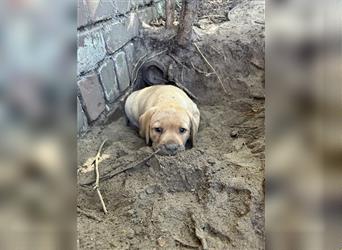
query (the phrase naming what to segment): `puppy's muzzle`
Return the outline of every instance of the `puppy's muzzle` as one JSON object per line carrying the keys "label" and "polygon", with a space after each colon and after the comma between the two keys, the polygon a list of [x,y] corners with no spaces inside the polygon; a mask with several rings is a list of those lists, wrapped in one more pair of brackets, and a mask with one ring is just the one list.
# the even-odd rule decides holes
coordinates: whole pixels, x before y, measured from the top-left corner
{"label": "puppy's muzzle", "polygon": [[179,151],[183,151],[185,149],[184,145],[182,145],[174,143],[169,143],[171,144],[166,144],[158,145],[157,148],[160,149],[159,154],[164,155],[176,155]]}

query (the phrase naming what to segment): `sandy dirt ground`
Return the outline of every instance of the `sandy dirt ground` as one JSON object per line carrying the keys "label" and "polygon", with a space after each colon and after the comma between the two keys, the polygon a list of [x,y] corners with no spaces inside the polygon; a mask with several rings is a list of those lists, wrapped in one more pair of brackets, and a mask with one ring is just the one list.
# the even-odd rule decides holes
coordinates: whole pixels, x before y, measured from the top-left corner
{"label": "sandy dirt ground", "polygon": [[175,63],[175,71],[189,90],[198,97],[197,103],[201,113],[201,120],[196,146],[174,156],[165,156],[155,155],[147,161],[121,173],[115,174],[122,168],[133,165],[151,154],[153,149],[145,145],[144,140],[138,137],[137,132],[127,126],[122,113],[118,112],[110,122],[95,126],[85,135],[78,140],[78,165],[81,166],[95,156],[99,146],[105,138],[109,141],[104,145],[99,163],[101,177],[100,188],[109,212],[105,216],[98,198],[91,185],[94,180],[93,169],[81,168],[78,175],[78,249],[264,249],[264,152],[265,148],[264,127],[264,24],[264,1],[244,1],[233,7],[229,12],[229,21],[217,22],[200,17],[195,29],[196,43],[215,69],[228,93],[224,93],[217,77],[195,49],[179,52],[177,56],[184,66]]}

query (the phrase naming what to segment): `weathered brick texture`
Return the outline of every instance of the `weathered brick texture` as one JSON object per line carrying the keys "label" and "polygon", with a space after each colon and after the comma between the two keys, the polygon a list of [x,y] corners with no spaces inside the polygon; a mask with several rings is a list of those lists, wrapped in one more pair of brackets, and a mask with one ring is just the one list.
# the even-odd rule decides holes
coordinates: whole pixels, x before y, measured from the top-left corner
{"label": "weathered brick texture", "polygon": [[141,6],[145,6],[143,5],[147,3],[143,0],[131,0],[131,5],[133,8],[136,7]]}
{"label": "weathered brick texture", "polygon": [[145,22],[143,23],[149,24],[152,20],[156,18],[157,16],[156,8],[152,7],[148,7],[143,9],[139,11],[138,12],[138,16],[141,22]]}
{"label": "weathered brick texture", "polygon": [[129,3],[133,0],[114,0],[115,2],[116,9],[118,13],[123,14],[128,13],[131,7],[131,3]]}
{"label": "weathered brick texture", "polygon": [[125,90],[129,87],[130,83],[130,79],[127,64],[125,54],[123,51],[120,51],[113,56],[114,64],[115,62],[115,67],[118,79],[119,87],[120,91],[124,91]]}
{"label": "weathered brick texture", "polygon": [[79,34],[78,39],[77,60],[78,58],[78,74],[83,73],[81,72],[86,72],[96,67],[98,62],[102,60],[106,55],[106,51],[103,37],[101,29],[97,28],[92,30],[83,32]]}
{"label": "weathered brick texture", "polygon": [[139,21],[137,15],[133,13],[123,20],[115,21],[104,27],[104,36],[107,47],[108,53],[112,54],[123,46],[134,37],[138,36],[139,32]]}
{"label": "weathered brick texture", "polygon": [[100,115],[110,113],[111,108],[115,107],[119,99],[128,90],[134,80],[133,70],[139,59],[147,55],[147,50],[141,37],[142,32],[140,32],[143,27],[142,23],[149,23],[156,18],[160,18],[163,14],[164,0],[78,0],[78,9],[77,24],[78,26],[77,73],[79,79],[77,84],[79,95],[77,99],[77,125],[79,133],[85,132],[89,127],[89,125],[98,119]]}
{"label": "weathered brick texture", "polygon": [[114,16],[116,12],[115,4],[113,0],[87,0],[89,8],[91,20],[93,21],[97,21],[109,18]]}
{"label": "weathered brick texture", "polygon": [[117,78],[115,73],[115,69],[113,59],[109,58],[100,66],[98,72],[99,72],[100,80],[104,90],[104,94],[106,99],[109,103],[112,103],[117,98],[120,96],[120,92],[119,87],[117,82]]}
{"label": "weathered brick texture", "polygon": [[103,94],[102,89],[98,80],[98,77],[96,73],[91,73],[80,80],[78,81],[78,85],[81,97],[82,98],[87,115],[90,121],[95,121],[104,110],[105,108],[105,102]]}

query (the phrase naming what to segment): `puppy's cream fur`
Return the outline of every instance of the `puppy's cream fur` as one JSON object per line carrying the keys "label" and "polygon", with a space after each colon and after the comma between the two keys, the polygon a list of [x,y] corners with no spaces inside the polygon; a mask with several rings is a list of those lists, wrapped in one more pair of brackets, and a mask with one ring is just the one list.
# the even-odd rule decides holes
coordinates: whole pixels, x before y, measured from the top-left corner
{"label": "puppy's cream fur", "polygon": [[173,155],[180,151],[185,149],[185,145],[188,140],[194,145],[194,141],[198,130],[200,119],[200,113],[195,103],[188,97],[184,91],[172,85],[156,85],[133,92],[127,99],[125,105],[125,113],[131,124],[138,128],[140,136],[146,139],[146,145],[151,141],[154,148],[159,148],[162,154],[169,154]]}

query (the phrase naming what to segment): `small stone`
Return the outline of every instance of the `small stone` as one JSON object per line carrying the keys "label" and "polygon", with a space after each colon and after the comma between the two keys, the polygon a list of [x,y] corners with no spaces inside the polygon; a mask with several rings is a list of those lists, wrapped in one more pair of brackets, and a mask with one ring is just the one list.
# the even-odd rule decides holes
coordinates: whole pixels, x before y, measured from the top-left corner
{"label": "small stone", "polygon": [[260,109],[256,106],[252,106],[252,108],[251,108],[254,113],[256,113],[260,111]]}
{"label": "small stone", "polygon": [[135,213],[134,209],[131,209],[127,211],[128,216],[129,215],[133,215]]}
{"label": "small stone", "polygon": [[194,192],[195,192],[195,189],[192,189],[189,191]]}
{"label": "small stone", "polygon": [[217,162],[216,161],[212,159],[208,159],[207,161],[209,164],[213,165]]}
{"label": "small stone", "polygon": [[200,149],[198,149],[198,152],[202,154],[204,154],[204,151]]}
{"label": "small stone", "polygon": [[234,131],[231,131],[230,135],[232,138],[236,138],[238,135],[238,131],[236,130],[232,130]]}
{"label": "small stone", "polygon": [[133,230],[135,231],[135,235],[138,235],[143,233],[143,228],[139,227],[137,227]]}
{"label": "small stone", "polygon": [[133,229],[129,228],[127,230],[127,238],[130,239],[134,238],[135,232]]}
{"label": "small stone", "polygon": [[154,192],[154,188],[151,186],[147,188],[146,191],[147,194],[153,194]]}
{"label": "small stone", "polygon": [[159,237],[157,240],[157,242],[160,247],[164,247],[166,245],[166,241],[163,237]]}
{"label": "small stone", "polygon": [[147,198],[146,193],[144,192],[142,192],[139,194],[139,198],[143,200]]}

